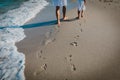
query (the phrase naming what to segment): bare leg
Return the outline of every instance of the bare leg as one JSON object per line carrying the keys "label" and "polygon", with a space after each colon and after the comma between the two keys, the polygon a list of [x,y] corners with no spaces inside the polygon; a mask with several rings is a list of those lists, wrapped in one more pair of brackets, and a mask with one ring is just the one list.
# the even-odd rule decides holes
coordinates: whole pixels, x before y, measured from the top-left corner
{"label": "bare leg", "polygon": [[66,6],[63,6],[63,11],[62,9],[63,13],[63,20],[66,20],[67,19],[66,14]]}
{"label": "bare leg", "polygon": [[80,19],[80,13],[81,13],[78,9],[78,15],[77,19]]}
{"label": "bare leg", "polygon": [[81,16],[83,18],[84,11],[82,9]]}
{"label": "bare leg", "polygon": [[60,25],[60,6],[56,6],[56,13],[57,23],[59,27]]}

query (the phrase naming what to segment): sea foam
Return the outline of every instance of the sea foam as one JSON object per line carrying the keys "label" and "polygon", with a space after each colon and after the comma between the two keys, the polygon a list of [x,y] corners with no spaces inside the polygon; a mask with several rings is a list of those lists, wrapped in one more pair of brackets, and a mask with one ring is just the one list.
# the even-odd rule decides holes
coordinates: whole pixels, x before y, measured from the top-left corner
{"label": "sea foam", "polygon": [[[24,70],[25,66],[24,67],[25,61],[25,55],[22,53],[17,51],[17,46],[16,48],[15,43],[20,41],[24,39],[26,37],[24,33],[24,29],[19,27],[20,26],[24,24],[32,18],[36,16],[36,14],[40,12],[48,3],[44,0],[30,0],[28,1],[23,3],[19,8],[11,10],[4,14],[0,15],[0,27],[5,27],[2,29],[0,29],[0,80],[25,80],[24,74]],[[13,26],[14,26],[14,28],[10,28]]]}
{"label": "sea foam", "polygon": [[24,68],[25,58],[24,54],[17,51],[17,46],[16,48],[15,43],[20,41],[21,40],[25,38],[24,31],[22,28],[12,28],[14,29],[10,28],[6,28],[1,30],[0,31],[0,80],[23,80],[25,79],[24,74]]}
{"label": "sea foam", "polygon": [[11,10],[4,14],[0,16],[0,26],[3,27],[19,26],[23,25],[25,23],[31,19],[31,18],[35,17],[38,12],[40,12],[40,9],[41,11],[44,7],[45,6],[48,4],[45,0],[29,0],[31,1],[24,2],[19,8]]}

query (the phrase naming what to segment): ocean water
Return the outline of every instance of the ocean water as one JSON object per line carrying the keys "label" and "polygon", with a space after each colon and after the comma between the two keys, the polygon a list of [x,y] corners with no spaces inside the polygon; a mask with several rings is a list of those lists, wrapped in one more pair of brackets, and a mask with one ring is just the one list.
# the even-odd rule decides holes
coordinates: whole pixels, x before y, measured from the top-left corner
{"label": "ocean water", "polygon": [[[16,42],[19,42],[25,38],[27,36],[24,33],[24,28],[28,27],[29,28],[35,28],[33,27],[42,25],[43,27],[50,24],[54,22],[55,21],[46,22],[39,24],[25,25],[26,23],[27,22],[35,17],[40,11],[41,15],[41,20],[37,20],[40,21],[42,21],[41,22],[50,20],[55,17],[51,16],[53,17],[49,18],[50,14],[44,14],[44,12],[44,10],[42,14],[42,11],[43,9],[48,8],[46,11],[49,11],[50,13],[51,9],[53,14],[55,10],[50,8],[53,8],[52,4],[52,0],[0,0],[0,80],[25,80],[24,71],[25,65],[25,56],[22,52],[18,52],[17,47],[15,45]],[[69,5],[68,6],[68,10],[73,8],[77,5],[75,4],[73,4],[68,0]],[[44,17],[43,19],[42,15],[46,16],[46,18]],[[31,21],[34,23],[37,23],[33,21]],[[48,12],[45,12],[46,13]]]}
{"label": "ocean water", "polygon": [[0,0],[0,14],[2,14],[8,11],[9,10],[11,10],[19,7],[23,2],[27,1],[29,0]]}
{"label": "ocean water", "polygon": [[36,14],[40,12],[44,7],[48,5],[48,2],[44,0],[0,0],[0,80],[25,80],[24,71],[25,65],[25,55],[22,53],[17,51],[17,46],[16,48],[15,43],[20,41],[24,39],[26,37],[24,33],[24,29],[19,26],[21,26],[23,25],[32,18],[36,16]]}

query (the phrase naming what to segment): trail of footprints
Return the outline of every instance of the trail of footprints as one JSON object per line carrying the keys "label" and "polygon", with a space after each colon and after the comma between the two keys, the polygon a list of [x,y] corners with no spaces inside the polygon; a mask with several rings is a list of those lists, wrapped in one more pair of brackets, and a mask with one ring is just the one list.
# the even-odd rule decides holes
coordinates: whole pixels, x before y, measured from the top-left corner
{"label": "trail of footprints", "polygon": [[[46,63],[42,65],[41,66],[41,67],[32,74],[35,76],[42,74],[41,73],[47,70],[47,64]],[[37,58],[43,60],[47,59],[45,58],[47,57],[42,56],[43,52],[43,50],[39,51],[35,54],[37,54]]]}
{"label": "trail of footprints", "polygon": [[[78,40],[80,37],[80,35],[77,35],[74,37],[75,41],[71,42],[70,45],[76,47],[78,46]],[[84,26],[86,25],[82,25],[80,22],[79,24],[80,28],[78,33],[82,32],[81,33],[83,32],[83,30],[82,26]],[[86,23],[86,21],[83,22]]]}
{"label": "trail of footprints", "polygon": [[[73,55],[71,53],[69,56],[65,57],[65,60],[69,63],[71,70],[72,71],[76,71],[77,68],[76,67],[74,63],[72,63],[72,59]],[[48,66],[47,65],[46,63],[42,65],[39,70],[38,70],[34,72],[34,76],[40,75],[42,72],[46,71]],[[77,39],[78,40],[80,36],[78,35],[77,34],[74,38],[76,41],[71,42],[70,45],[75,47],[79,46],[78,45]],[[47,59],[45,58],[47,57],[42,56],[43,52],[43,50],[39,51],[37,53],[37,58],[43,60]],[[83,32],[83,29],[81,27],[80,31],[81,32]],[[67,80],[69,79],[64,79]],[[79,25],[81,26],[81,24]]]}
{"label": "trail of footprints", "polygon": [[[71,71],[76,71],[77,68],[76,67],[74,63],[72,63],[72,56],[74,55],[70,54],[67,58],[66,56],[65,58],[69,64],[71,68]],[[70,45],[74,47],[77,47],[78,45],[78,40],[80,37],[80,35],[77,35],[74,37],[75,41],[71,42]],[[83,32],[83,30],[84,29],[80,28],[80,32]],[[79,25],[81,26],[83,24],[80,23]]]}
{"label": "trail of footprints", "polygon": [[72,62],[72,55],[71,54],[67,57],[65,57],[65,59],[69,64],[71,68],[71,71],[76,71],[76,67]]}
{"label": "trail of footprints", "polygon": [[78,35],[74,37],[75,41],[71,42],[70,45],[75,47],[79,46],[78,45],[77,39],[78,40],[80,36]]}
{"label": "trail of footprints", "polygon": [[[70,45],[75,47],[79,46],[78,45],[77,39],[78,40],[80,36],[78,35],[77,35],[74,37],[75,41],[71,42]],[[83,32],[83,29],[81,27],[80,31]]]}
{"label": "trail of footprints", "polygon": [[37,54],[37,58],[40,59],[45,60],[47,58],[43,56],[42,57],[43,51],[43,50],[39,51],[35,54]]}

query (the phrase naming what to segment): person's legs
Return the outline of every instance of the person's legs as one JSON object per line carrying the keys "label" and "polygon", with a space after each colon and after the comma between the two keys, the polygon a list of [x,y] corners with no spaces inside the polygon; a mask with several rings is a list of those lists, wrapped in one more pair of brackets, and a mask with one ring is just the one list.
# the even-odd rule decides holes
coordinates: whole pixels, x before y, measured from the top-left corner
{"label": "person's legs", "polygon": [[56,13],[57,23],[59,27],[60,25],[60,6],[56,6]]}
{"label": "person's legs", "polygon": [[82,19],[83,17],[84,11],[82,9],[81,14]]}
{"label": "person's legs", "polygon": [[66,14],[66,6],[63,6],[63,10],[62,8],[63,14],[63,20],[66,20],[67,19]]}
{"label": "person's legs", "polygon": [[83,18],[85,8],[85,4],[84,1],[78,0],[78,18],[77,16],[78,19]]}
{"label": "person's legs", "polygon": [[78,15],[77,19],[80,19],[80,13],[81,13],[79,9],[78,10]]}

